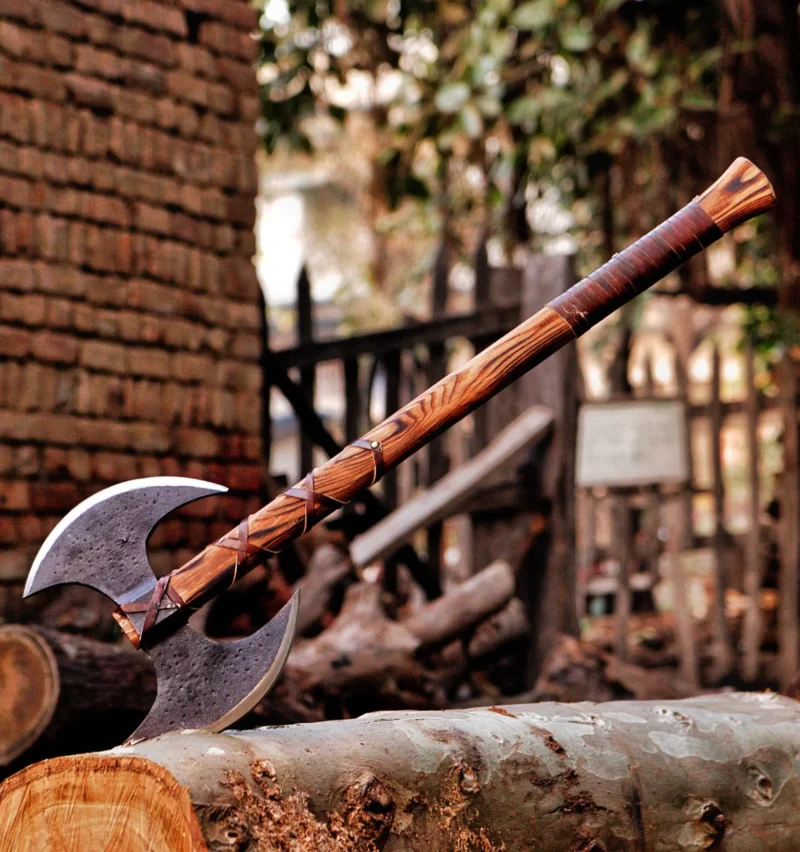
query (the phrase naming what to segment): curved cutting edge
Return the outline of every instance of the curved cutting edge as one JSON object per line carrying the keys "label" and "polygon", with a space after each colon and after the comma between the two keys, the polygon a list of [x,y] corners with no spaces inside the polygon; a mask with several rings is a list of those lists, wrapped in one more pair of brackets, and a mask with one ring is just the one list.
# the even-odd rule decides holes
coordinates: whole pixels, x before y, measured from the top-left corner
{"label": "curved cutting edge", "polygon": [[289,654],[295,629],[299,604],[299,591],[272,620],[250,637],[233,642],[220,642],[209,639],[187,624],[147,649],[156,669],[158,695],[148,716],[129,739],[128,744],[172,731],[204,729],[216,732],[232,724],[256,705],[277,679]]}
{"label": "curved cutting edge", "polygon": [[77,583],[97,589],[116,602],[140,589],[143,594],[153,586],[154,576],[147,556],[146,543],[155,525],[171,511],[200,498],[227,491],[225,487],[200,480],[180,477],[149,477],[121,483],[103,490],[85,500],[69,512],[50,533],[39,551],[30,571],[24,592],[25,597],[52,586],[67,583]]}

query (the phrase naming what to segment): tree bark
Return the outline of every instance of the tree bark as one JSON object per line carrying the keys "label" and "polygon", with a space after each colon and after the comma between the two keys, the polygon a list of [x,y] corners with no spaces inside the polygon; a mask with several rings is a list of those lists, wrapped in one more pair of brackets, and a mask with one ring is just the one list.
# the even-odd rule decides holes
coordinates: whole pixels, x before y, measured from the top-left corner
{"label": "tree bark", "polygon": [[58,759],[30,767],[0,785],[0,849],[18,852],[54,848],[64,851],[108,848],[129,852],[161,848],[177,852],[229,848],[275,852],[378,852],[451,852],[455,850],[564,852],[702,850],[785,852],[796,849],[800,820],[800,780],[794,758],[800,703],[772,694],[728,694],[668,702],[617,702],[604,705],[525,705],[439,712],[378,713],[357,719],[237,733],[172,735],[111,752]]}

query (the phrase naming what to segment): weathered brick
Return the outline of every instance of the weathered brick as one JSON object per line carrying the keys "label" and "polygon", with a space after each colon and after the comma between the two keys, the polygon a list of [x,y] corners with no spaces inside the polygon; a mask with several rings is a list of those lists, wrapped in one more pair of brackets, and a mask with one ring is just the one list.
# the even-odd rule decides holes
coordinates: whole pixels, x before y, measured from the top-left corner
{"label": "weathered brick", "polygon": [[164,235],[170,235],[172,232],[171,213],[162,207],[158,207],[143,202],[139,202],[134,205],[134,226],[137,230]]}
{"label": "weathered brick", "polygon": [[[238,98],[237,110],[239,118],[245,122],[255,122],[260,114],[260,103],[257,95],[241,94]],[[233,111],[233,106],[231,109],[226,115]]]}
{"label": "weathered brick", "polygon": [[173,354],[171,372],[172,377],[180,381],[204,381],[214,369],[214,361],[207,356],[185,352]]}
{"label": "weathered brick", "polygon": [[107,45],[111,44],[111,38],[112,34],[116,28],[116,23],[112,23],[108,18],[100,15],[85,15],[85,20],[87,36],[91,43],[101,45]]}
{"label": "weathered brick", "polygon": [[35,289],[36,285],[34,266],[28,262],[0,257],[0,280],[5,288],[12,289],[18,291],[29,292]]}
{"label": "weathered brick", "polygon": [[123,345],[94,340],[82,342],[79,361],[81,366],[91,369],[121,373],[125,372],[128,366],[127,351]]}
{"label": "weathered brick", "polygon": [[0,319],[10,324],[17,323],[29,326],[38,326],[44,322],[46,305],[44,297],[38,294],[20,295],[9,292],[0,292]]}
{"label": "weathered brick", "polygon": [[90,479],[92,475],[92,456],[84,449],[77,448],[68,450],[65,454],[66,456],[66,468],[71,478],[81,481],[86,481]]}
{"label": "weathered brick", "polygon": [[52,101],[62,101],[66,98],[67,90],[63,76],[60,72],[29,63],[19,62],[11,62],[9,67],[5,69],[5,84],[31,95]]}
{"label": "weathered brick", "polygon": [[256,30],[258,25],[258,11],[249,2],[221,2],[215,5],[215,11],[223,21],[248,32]]}
{"label": "weathered brick", "polygon": [[217,73],[220,78],[231,85],[236,91],[251,92],[257,90],[257,82],[254,68],[251,64],[238,61],[228,56],[218,56],[215,61]]}
{"label": "weathered brick", "polygon": [[178,455],[205,458],[211,458],[217,455],[219,444],[219,439],[212,431],[193,428],[177,428],[174,433],[175,443],[175,451]]}
{"label": "weathered brick", "polygon": [[55,363],[70,364],[75,363],[78,347],[78,341],[73,336],[49,331],[41,331],[34,336],[32,343],[32,353],[37,360]]}
{"label": "weathered brick", "polygon": [[75,304],[72,300],[56,298],[49,298],[46,302],[46,323],[49,328],[69,329],[73,326],[74,320]]}
{"label": "weathered brick", "polygon": [[0,326],[0,355],[7,357],[22,358],[27,356],[31,350],[32,342],[32,336],[30,332],[25,329],[6,326]]}
{"label": "weathered brick", "polygon": [[127,206],[122,200],[115,196],[89,193],[79,193],[78,203],[79,215],[83,218],[104,223],[113,224],[123,228],[130,227],[130,217]]}
{"label": "weathered brick", "polygon": [[199,45],[182,42],[178,42],[175,46],[178,64],[185,73],[192,75],[196,75],[211,79],[215,79],[217,75],[217,68],[214,56],[205,48]]}
{"label": "weathered brick", "polygon": [[47,0],[35,4],[39,22],[45,30],[64,34],[77,39],[83,38],[87,33],[87,25],[85,16],[76,8],[59,0]]}
{"label": "weathered brick", "polygon": [[232,489],[244,491],[257,491],[263,486],[263,469],[261,465],[236,464],[228,465],[226,484]]}
{"label": "weathered brick", "polygon": [[117,114],[141,124],[151,124],[155,122],[157,117],[156,104],[150,96],[136,92],[126,88],[121,88],[117,95],[116,108]]}
{"label": "weathered brick", "polygon": [[67,87],[74,101],[79,105],[101,110],[112,110],[114,105],[117,92],[117,87],[96,78],[74,73],[66,74],[65,80]]}
{"label": "weathered brick", "polygon": [[139,347],[130,351],[130,372],[134,375],[161,378],[167,378],[170,374],[170,355],[162,349],[153,347]]}
{"label": "weathered brick", "polygon": [[258,42],[248,34],[229,26],[215,21],[208,21],[201,24],[199,30],[199,41],[217,54],[237,57],[246,61],[253,62],[258,54]]}
{"label": "weathered brick", "polygon": [[210,109],[223,116],[229,116],[235,114],[241,106],[233,92],[228,86],[219,83],[209,85],[208,92],[208,105]]}
{"label": "weathered brick", "polygon": [[119,80],[123,78],[125,68],[125,64],[115,52],[98,48],[85,44],[78,44],[75,49],[75,70],[82,74],[104,78],[108,80]]}
{"label": "weathered brick", "polygon": [[28,0],[0,0],[0,16],[4,18],[11,18],[21,20],[29,24],[37,24],[37,9],[35,5]]}
{"label": "weathered brick", "polygon": [[129,60],[122,63],[122,79],[125,84],[141,90],[153,96],[160,96],[165,90],[166,80],[164,70],[156,65],[136,60]]}
{"label": "weathered brick", "polygon": [[76,483],[68,481],[65,482],[30,483],[30,500],[31,508],[38,512],[65,512],[74,507],[81,500],[81,495]]}
{"label": "weathered brick", "polygon": [[116,50],[127,55],[148,60],[164,67],[173,67],[176,63],[175,44],[168,36],[131,26],[114,27],[111,36],[111,41]]}
{"label": "weathered brick", "polygon": [[209,106],[209,86],[207,82],[183,71],[176,71],[166,72],[165,79],[166,91],[175,98],[205,108]]}
{"label": "weathered brick", "polygon": [[28,543],[40,544],[45,536],[42,519],[38,515],[32,514],[26,514],[19,517],[16,521],[17,536],[19,540]]}
{"label": "weathered brick", "polygon": [[181,37],[185,37],[187,33],[186,19],[179,9],[147,0],[136,0],[136,2],[124,3],[121,7],[121,14],[125,22],[139,24],[152,30],[168,32]]}
{"label": "weathered brick", "polygon": [[0,493],[0,508],[10,511],[23,511],[29,509],[31,504],[30,491],[30,484],[26,481],[17,481],[5,482]]}
{"label": "weathered brick", "polygon": [[92,459],[92,475],[103,482],[117,482],[137,477],[136,462],[135,457],[127,454],[104,452],[95,453]]}

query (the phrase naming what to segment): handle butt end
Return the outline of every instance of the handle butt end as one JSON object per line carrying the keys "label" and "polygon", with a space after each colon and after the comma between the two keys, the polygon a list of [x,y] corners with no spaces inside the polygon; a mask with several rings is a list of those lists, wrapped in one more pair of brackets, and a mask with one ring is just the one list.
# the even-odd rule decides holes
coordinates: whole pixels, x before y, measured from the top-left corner
{"label": "handle butt end", "polygon": [[776,198],[774,190],[766,175],[748,159],[740,157],[733,162],[719,179],[700,196],[696,200],[724,233],[748,220],[769,210],[774,206]]}

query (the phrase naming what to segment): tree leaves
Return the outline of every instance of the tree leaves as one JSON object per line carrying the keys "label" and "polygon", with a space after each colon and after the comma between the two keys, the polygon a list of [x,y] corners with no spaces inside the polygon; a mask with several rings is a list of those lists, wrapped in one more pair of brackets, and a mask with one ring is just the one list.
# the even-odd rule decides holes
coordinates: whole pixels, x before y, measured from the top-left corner
{"label": "tree leaves", "polygon": [[515,8],[511,18],[512,25],[523,31],[534,31],[542,28],[553,21],[554,4],[553,0],[527,0]]}
{"label": "tree leaves", "polygon": [[470,95],[470,88],[466,83],[460,82],[445,84],[435,95],[435,105],[442,112],[446,114],[451,114],[458,113],[466,103]]}

